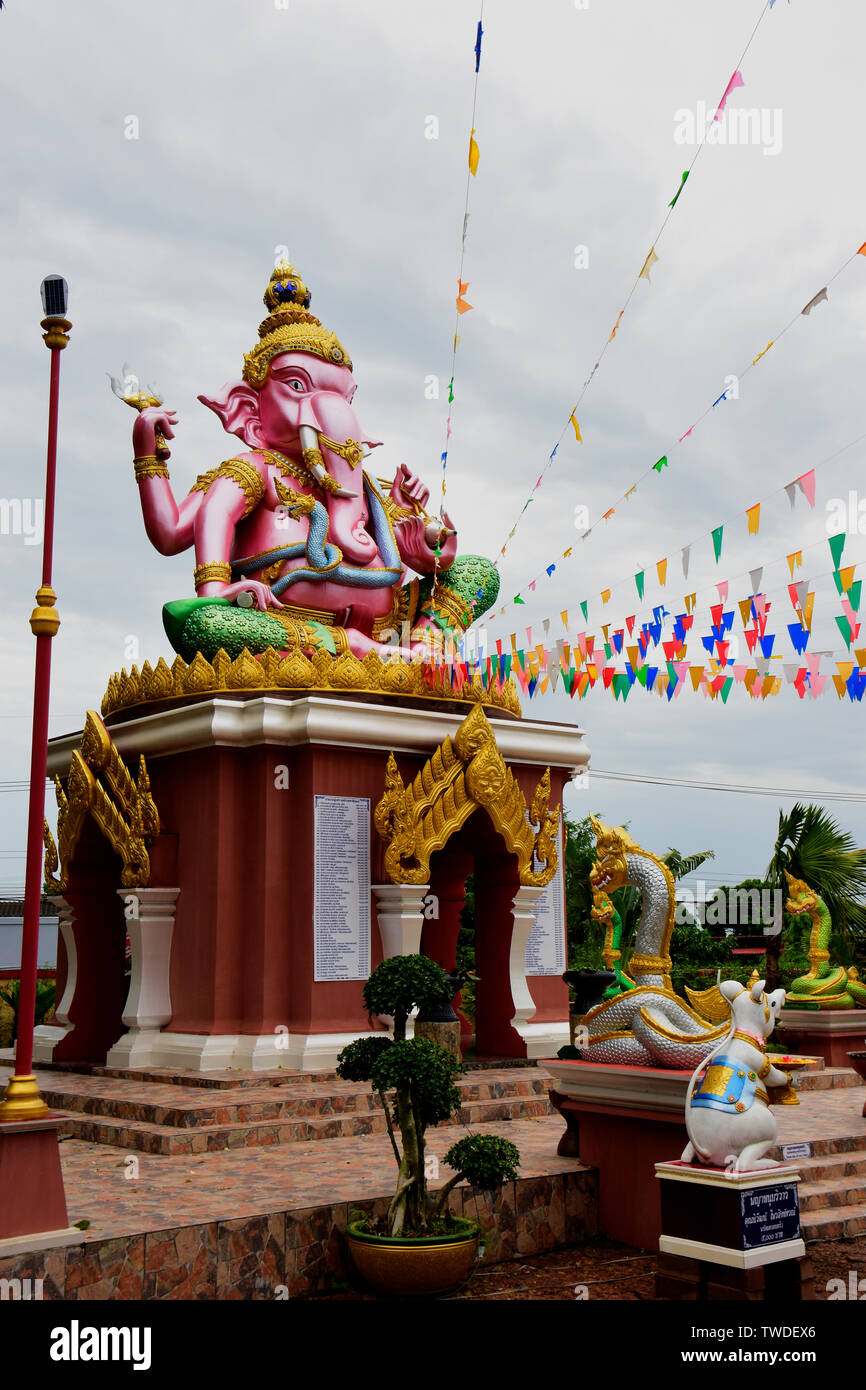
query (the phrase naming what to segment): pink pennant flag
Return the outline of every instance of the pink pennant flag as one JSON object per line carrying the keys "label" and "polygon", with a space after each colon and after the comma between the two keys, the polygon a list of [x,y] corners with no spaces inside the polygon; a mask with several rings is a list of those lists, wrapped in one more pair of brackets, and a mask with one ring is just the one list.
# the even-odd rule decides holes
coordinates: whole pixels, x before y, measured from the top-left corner
{"label": "pink pennant flag", "polygon": [[817,676],[821,659],[821,653],[812,653],[808,652],[803,654],[809,674],[811,680]]}
{"label": "pink pennant flag", "polygon": [[537,581],[533,580],[533,581],[529,583],[528,588],[533,591],[535,590],[536,584]]}
{"label": "pink pennant flag", "polygon": [[719,121],[724,111],[729,96],[734,89],[745,86],[741,73],[739,71],[735,71],[728,84],[714,116],[714,121]]}
{"label": "pink pennant flag", "polygon": [[724,581],[716,584],[720,602],[723,603],[727,601],[729,585],[729,581]]}
{"label": "pink pennant flag", "polygon": [[694,426],[691,426],[684,434],[684,435],[679,437],[680,444],[686,438],[691,435]]}
{"label": "pink pennant flag", "polygon": [[746,672],[748,668],[746,664],[734,664],[733,670],[735,681],[740,684],[743,682]]}
{"label": "pink pennant flag", "polygon": [[815,496],[815,470],[813,469],[796,479],[796,483],[801,489],[806,498],[810,508],[814,508]]}

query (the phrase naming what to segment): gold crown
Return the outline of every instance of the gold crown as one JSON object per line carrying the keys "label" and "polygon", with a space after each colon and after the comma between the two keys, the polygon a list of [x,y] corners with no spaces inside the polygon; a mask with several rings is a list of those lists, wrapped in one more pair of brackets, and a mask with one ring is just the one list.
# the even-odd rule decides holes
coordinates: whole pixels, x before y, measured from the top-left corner
{"label": "gold crown", "polygon": [[284,260],[274,268],[263,298],[264,304],[270,312],[259,328],[259,343],[248,353],[244,354],[243,379],[258,387],[265,382],[269,361],[278,354],[291,351],[308,352],[336,365],[352,369],[352,362],[336,335],[323,327],[318,319],[309,312],[310,292],[294,268]]}

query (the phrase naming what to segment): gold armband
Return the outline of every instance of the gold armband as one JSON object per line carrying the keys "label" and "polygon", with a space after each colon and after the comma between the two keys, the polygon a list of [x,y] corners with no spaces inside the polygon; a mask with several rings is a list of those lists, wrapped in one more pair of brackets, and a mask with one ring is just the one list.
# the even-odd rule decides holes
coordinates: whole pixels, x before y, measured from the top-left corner
{"label": "gold armband", "polygon": [[149,456],[142,456],[134,459],[134,465],[135,475],[137,479],[145,477],[169,477],[168,469],[164,461],[159,460],[154,454]]}
{"label": "gold armband", "polygon": [[206,583],[217,581],[231,582],[231,565],[227,562],[210,562],[196,566],[194,573],[194,585],[196,589]]}

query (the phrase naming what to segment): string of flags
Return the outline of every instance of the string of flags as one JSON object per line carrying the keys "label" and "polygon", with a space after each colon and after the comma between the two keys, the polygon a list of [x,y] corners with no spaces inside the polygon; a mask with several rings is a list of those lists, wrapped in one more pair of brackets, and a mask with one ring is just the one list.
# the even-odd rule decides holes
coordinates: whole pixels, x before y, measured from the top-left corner
{"label": "string of flags", "polygon": [[[692,436],[694,429],[708,416],[732,396],[734,388],[730,386],[710,404],[679,437],[668,446],[668,451],[646,469],[624,493],[583,531],[580,538],[582,542],[586,541],[602,522],[610,521],[616,514],[621,503],[631,498],[643,482],[654,473],[658,475],[670,467],[670,458],[674,451]],[[766,354],[771,347],[775,346],[796,322],[822,298],[827,301],[827,289],[858,256],[866,256],[866,241],[842,263],[828,280],[822,290],[782,328],[761,352],[735,376],[738,391],[739,384]],[[544,573],[552,574],[555,565],[535,575],[534,579],[524,586],[531,590]],[[524,513],[544,479],[543,473],[537,481],[532,493],[522,509]],[[497,558],[497,566],[505,552],[509,541],[516,531],[516,522]],[[579,427],[573,413],[572,422],[577,436]],[[572,554],[571,548],[560,558],[566,558]],[[790,483],[788,487],[793,488],[796,483]],[[512,602],[518,602],[518,596]]]}
{"label": "string of flags", "polygon": [[[441,489],[440,516],[444,510],[447,487],[446,478],[449,443],[452,433],[454,390],[458,349],[460,342],[458,327],[462,316],[473,308],[467,297],[469,283],[463,280],[466,245],[470,216],[470,194],[472,179],[477,176],[480,157],[479,147],[476,138],[476,121],[479,74],[482,54],[483,26],[483,4],[482,0],[477,24],[474,51],[474,79],[472,112],[459,260],[454,328],[450,356],[450,375],[447,394],[448,407],[444,448],[441,453]],[[433,595],[438,583],[438,558],[441,550],[437,544],[433,578]]]}
{"label": "string of flags", "polygon": [[[866,647],[853,647],[859,636],[862,581],[853,579],[861,560],[840,569],[846,537],[844,532],[828,539],[834,569],[817,577],[832,575],[844,612],[836,620],[848,654],[806,650],[812,635],[816,579],[787,585],[795,620],[786,626],[797,660],[789,661],[776,649],[778,632],[767,630],[771,610],[776,609],[775,625],[780,621],[779,603],[760,588],[765,566],[749,572],[752,592],[729,607],[729,580],[716,584],[716,600],[697,624],[696,593],[685,596],[682,612],[673,613],[659,603],[641,624],[633,613],[615,630],[612,622],[601,624],[602,640],[584,630],[569,638],[569,611],[559,613],[565,636],[550,642],[550,618],[541,620],[545,640],[535,642],[532,625],[526,628],[526,644],[518,646],[517,632],[510,634],[511,652],[503,651],[503,639],[495,639],[496,652],[475,654],[466,646],[435,668],[458,690],[466,680],[480,679],[483,688],[499,685],[513,675],[528,698],[557,690],[560,679],[568,696],[582,699],[596,686],[624,702],[636,684],[671,701],[686,687],[725,704],[732,689],[740,685],[752,699],[778,695],[785,684],[794,688],[800,700],[818,698],[828,687],[828,674],[838,698],[861,703],[866,686]],[[738,608],[749,658],[741,661],[733,628]],[[688,642],[694,648],[699,640],[701,652],[697,661],[689,657]],[[836,672],[819,669],[826,659],[836,666]]]}
{"label": "string of flags", "polygon": [[[745,509],[746,535],[757,535],[759,531],[761,510],[765,503],[784,493],[793,510],[797,494],[803,494],[810,509],[814,509],[816,492],[816,471],[839,459],[852,448],[866,440],[866,432],[841,448],[806,472]],[[680,553],[683,579],[687,581],[694,548],[702,541],[709,537],[712,543],[715,563],[719,562],[722,550],[725,527],[729,527],[736,517],[731,517],[684,545],[676,547]],[[639,598],[644,598],[645,570],[639,570],[632,576],[622,579],[600,591],[602,606],[606,606],[613,591],[627,583],[634,582]],[[669,560],[668,556],[655,562],[659,587],[666,587]],[[794,550],[786,558],[792,577],[796,565],[802,564],[802,550]],[[522,604],[524,600],[518,593],[513,602]],[[499,616],[506,611],[508,604],[499,609]]]}
{"label": "string of flags", "polygon": [[[610,345],[614,341],[621,322],[642,279],[651,285],[650,272],[659,260],[656,248],[660,242],[687,182],[708,140],[709,127],[699,144],[688,168],[683,171],[679,186],[668,204],[663,219],[641,268],[633,282],[611,331],[582,387],[568,419],[563,427],[532,491],[537,492],[551,467],[570,425],[574,427],[577,442],[583,443],[576,416]],[[771,5],[765,4],[742,52],[716,109],[712,122],[719,122],[724,111],[729,97],[734,90],[745,85],[741,70],[741,66]],[[497,566],[516,530],[533,497],[529,497],[518,515],[495,562]]]}

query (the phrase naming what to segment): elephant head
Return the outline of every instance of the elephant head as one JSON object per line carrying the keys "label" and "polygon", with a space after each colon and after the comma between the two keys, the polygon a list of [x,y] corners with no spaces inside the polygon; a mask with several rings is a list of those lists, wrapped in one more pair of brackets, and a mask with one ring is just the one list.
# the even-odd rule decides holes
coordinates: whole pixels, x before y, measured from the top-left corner
{"label": "elephant head", "polygon": [[246,357],[242,379],[228,382],[213,396],[200,395],[198,399],[219,416],[225,429],[241,438],[251,449],[273,450],[303,464],[327,494],[330,537],[354,564],[371,560],[377,545],[366,530],[367,512],[360,465],[365,455],[380,443],[364,434],[351,405],[357,387],[345,349],[307,310],[310,294],[293,268],[282,262],[274,271],[263,300],[272,311],[259,328],[260,342]]}

